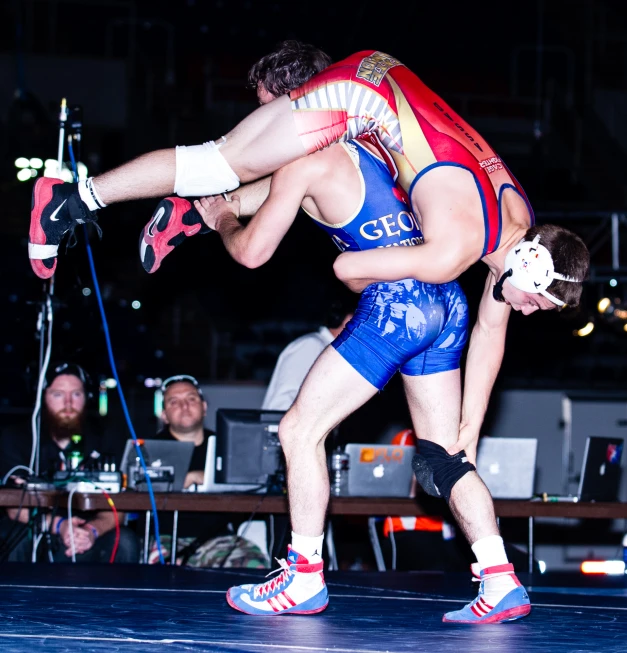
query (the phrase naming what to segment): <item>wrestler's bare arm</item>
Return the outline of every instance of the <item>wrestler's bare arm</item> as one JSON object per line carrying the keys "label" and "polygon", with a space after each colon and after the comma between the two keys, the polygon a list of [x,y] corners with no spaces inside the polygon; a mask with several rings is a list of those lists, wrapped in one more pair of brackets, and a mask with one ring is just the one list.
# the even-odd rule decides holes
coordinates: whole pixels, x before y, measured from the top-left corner
{"label": "wrestler's bare arm", "polygon": [[479,306],[477,319],[471,334],[466,363],[461,419],[460,437],[456,446],[448,451],[452,453],[464,449],[473,463],[475,460],[478,440],[492,390],[503,359],[507,326],[511,310],[509,305],[495,301],[492,295],[492,288],[497,281],[492,272],[489,272]]}
{"label": "wrestler's bare arm", "polygon": [[344,253],[336,261],[334,268],[337,277],[352,290],[359,292],[371,283],[379,281],[393,281],[410,278],[429,283],[446,283],[452,281],[482,257],[485,237],[484,218],[480,199],[477,195],[475,181],[467,178],[467,173],[461,176],[446,171],[446,175],[439,174],[426,186],[422,186],[412,194],[412,201],[419,207],[421,223],[426,243],[411,247],[396,247]]}
{"label": "wrestler's bare arm", "polygon": [[232,201],[228,202],[219,196],[197,200],[193,203],[208,226],[219,233],[227,250],[234,259],[246,267],[253,268],[259,267],[270,259],[295,219],[301,204],[308,191],[308,176],[305,164],[299,161],[285,167],[275,173],[272,177],[268,197],[246,226],[238,221],[241,212],[238,193],[232,194]]}
{"label": "wrestler's bare arm", "polygon": [[412,278],[428,283],[446,283],[454,280],[480,257],[474,250],[469,248],[461,236],[451,236],[443,237],[435,235],[422,245],[411,247],[401,247],[381,248],[357,252],[345,252],[334,261],[334,272],[339,279],[355,292],[359,292],[372,283],[383,281],[396,281],[407,278]]}
{"label": "wrestler's bare arm", "polygon": [[229,201],[234,194],[238,195],[240,200],[240,216],[252,216],[256,214],[269,195],[272,177],[268,176],[261,179],[241,186],[237,190],[227,194]]}

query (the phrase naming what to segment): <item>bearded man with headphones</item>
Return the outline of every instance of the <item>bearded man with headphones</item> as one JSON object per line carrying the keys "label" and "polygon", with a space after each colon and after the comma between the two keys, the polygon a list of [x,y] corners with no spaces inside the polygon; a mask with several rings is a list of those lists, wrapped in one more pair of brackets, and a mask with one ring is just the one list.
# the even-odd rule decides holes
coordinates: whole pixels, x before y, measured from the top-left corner
{"label": "bearded man with headphones", "polygon": [[[71,469],[67,454],[73,435],[80,435],[86,465],[111,455],[107,444],[87,427],[86,410],[92,395],[90,377],[81,366],[68,361],[49,365],[44,387],[42,423],[39,453],[39,469],[41,480],[52,481],[55,470]],[[115,518],[112,511],[81,513],[74,511],[71,525],[65,512],[59,512],[49,519],[50,549],[49,558],[56,562],[70,562],[72,558],[72,535],[73,533],[75,562],[109,562],[115,541]],[[29,510],[11,507],[0,520],[0,560],[24,562],[32,559],[32,541],[28,534]],[[28,467],[32,444],[30,427],[25,427],[4,431],[0,437],[0,471],[2,477],[11,472],[7,482],[19,487],[27,480],[24,469],[12,471],[16,466]],[[136,535],[129,529],[122,526],[114,562],[137,562],[139,558],[139,545]]]}

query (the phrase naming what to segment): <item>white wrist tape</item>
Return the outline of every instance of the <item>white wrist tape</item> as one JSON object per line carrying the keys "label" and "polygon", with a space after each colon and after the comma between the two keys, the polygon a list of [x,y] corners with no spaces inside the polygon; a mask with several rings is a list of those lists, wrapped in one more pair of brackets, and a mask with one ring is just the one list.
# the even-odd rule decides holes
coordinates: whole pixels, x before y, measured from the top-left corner
{"label": "white wrist tape", "polygon": [[240,180],[219,150],[219,147],[212,140],[201,145],[176,147],[176,171],[174,191],[181,197],[188,197],[213,195],[233,190],[240,185]]}

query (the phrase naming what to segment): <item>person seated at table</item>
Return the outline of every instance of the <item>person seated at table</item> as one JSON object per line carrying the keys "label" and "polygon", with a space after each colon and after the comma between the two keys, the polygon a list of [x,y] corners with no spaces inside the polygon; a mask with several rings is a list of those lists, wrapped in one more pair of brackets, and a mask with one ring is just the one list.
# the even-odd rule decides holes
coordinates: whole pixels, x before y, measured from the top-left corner
{"label": "person seated at table", "polygon": [[[181,512],[177,527],[177,563],[197,567],[237,567],[264,568],[269,565],[268,559],[260,549],[247,539],[235,536],[233,525],[245,520],[245,516],[219,513]],[[198,381],[192,376],[181,374],[166,379],[161,386],[163,394],[163,410],[160,418],[165,427],[152,438],[190,442],[195,444],[189,469],[184,482],[184,490],[203,485],[209,436],[215,433],[203,426],[207,410],[207,404]],[[173,520],[171,513],[161,513],[159,517],[161,549],[164,559],[170,560],[172,546]],[[159,553],[155,541],[152,537],[149,558],[151,564],[159,561]]]}
{"label": "person seated at table", "polygon": [[[49,367],[44,384],[42,421],[39,452],[39,475],[42,480],[52,482],[56,471],[73,469],[70,459],[71,448],[79,448],[84,458],[79,467],[99,469],[106,459],[115,461],[115,446],[87,425],[87,406],[91,396],[89,375],[77,364],[64,362]],[[116,547],[114,562],[126,563],[139,561],[139,542],[133,531],[121,525],[124,514],[118,513],[119,535],[116,539],[115,516],[111,510],[84,512],[73,510],[71,525],[65,510],[47,517],[47,527],[51,536],[43,540],[51,545],[46,559],[56,562],[71,562],[74,553],[75,562],[109,562]],[[32,431],[29,423],[6,430],[0,437],[0,471],[3,479],[9,474],[8,483],[25,488],[26,479],[32,474],[28,471],[32,449]],[[8,508],[4,517],[0,518],[0,560],[22,562],[32,560],[32,542],[29,509]],[[74,435],[81,435],[80,447],[71,441]],[[44,557],[45,545],[40,545],[39,558]]]}

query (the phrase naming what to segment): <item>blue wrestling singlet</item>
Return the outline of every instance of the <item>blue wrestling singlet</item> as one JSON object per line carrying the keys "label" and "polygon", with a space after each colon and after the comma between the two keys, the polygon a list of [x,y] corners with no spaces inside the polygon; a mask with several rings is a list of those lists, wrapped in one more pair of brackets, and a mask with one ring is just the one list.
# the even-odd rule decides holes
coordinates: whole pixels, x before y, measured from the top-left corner
{"label": "blue wrestling singlet", "polygon": [[328,233],[341,251],[359,251],[383,247],[402,246],[415,246],[423,243],[423,235],[417,220],[408,205],[404,200],[406,196],[398,190],[392,178],[387,164],[356,140],[340,144],[351,158],[361,179],[362,193],[362,204],[354,214],[342,223],[331,225],[310,215],[318,225]]}
{"label": "blue wrestling singlet", "polygon": [[[428,284],[411,278],[395,282],[383,282],[369,285],[362,293],[354,316],[332,345],[362,376],[378,389],[382,389],[397,370],[408,376],[425,375],[457,369],[467,340],[468,312],[466,297],[458,283]],[[399,192],[385,163],[355,140],[341,145],[351,157],[362,180],[362,204],[353,216],[339,225],[331,225],[315,219],[317,224],[327,232],[342,251],[360,251],[377,247],[416,246],[423,242],[420,226]]]}

